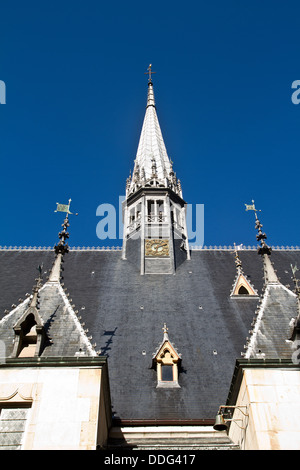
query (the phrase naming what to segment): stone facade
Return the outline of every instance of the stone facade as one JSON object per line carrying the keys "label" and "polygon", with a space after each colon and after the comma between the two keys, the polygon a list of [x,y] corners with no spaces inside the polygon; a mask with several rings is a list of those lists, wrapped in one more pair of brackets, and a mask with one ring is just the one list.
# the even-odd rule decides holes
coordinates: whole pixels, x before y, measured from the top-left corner
{"label": "stone facade", "polygon": [[[103,446],[106,442],[111,419],[109,392],[107,379],[106,362],[101,357],[93,361],[86,360],[77,365],[75,360],[59,358],[55,361],[45,360],[41,363],[33,360],[29,368],[28,359],[26,365],[20,360],[9,360],[0,366],[0,447],[1,445],[1,420],[6,418],[9,409],[20,409],[27,410],[26,417],[26,422],[23,427],[23,435],[20,440],[18,424],[10,423],[10,429],[3,426],[3,432],[6,431],[6,437],[3,441],[3,448],[17,448],[29,450],[92,450]],[[13,432],[11,441],[7,437],[7,431]]]}
{"label": "stone facade", "polygon": [[237,396],[234,406],[239,407],[235,409],[229,431],[229,437],[244,450],[298,450],[300,446],[300,426],[299,422],[300,408],[299,400],[300,394],[300,376],[299,369],[291,364],[274,364],[270,367],[263,363],[258,367],[254,367],[250,364],[240,369],[240,383],[237,387]]}

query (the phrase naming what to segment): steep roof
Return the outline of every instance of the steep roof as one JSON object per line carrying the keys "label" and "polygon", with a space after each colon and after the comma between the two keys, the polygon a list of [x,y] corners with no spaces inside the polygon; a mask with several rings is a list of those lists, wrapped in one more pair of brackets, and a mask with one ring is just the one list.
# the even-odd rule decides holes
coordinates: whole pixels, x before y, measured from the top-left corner
{"label": "steep roof", "polygon": [[[16,327],[20,328],[22,324],[30,314],[34,314],[36,324],[44,330],[46,338],[39,355],[42,357],[55,356],[95,356],[97,355],[80,321],[73,308],[72,300],[62,287],[60,280],[60,259],[57,255],[50,274],[49,280],[42,285],[42,281],[40,278],[38,283],[41,287],[35,286],[34,292],[31,296],[23,291],[22,296],[27,296],[26,300],[19,299],[18,305],[12,305],[10,310],[6,309],[7,313],[0,319],[0,338],[5,344],[6,356],[10,357],[15,354],[14,345],[16,338],[15,333]],[[29,265],[25,264],[23,268],[24,277],[28,278]],[[11,265],[12,270],[18,269],[17,265]],[[28,284],[26,281],[26,286],[28,289]],[[14,288],[12,280],[12,289]]]}
{"label": "steep roof", "polygon": [[[213,419],[219,406],[226,401],[236,359],[240,358],[246,344],[258,304],[258,298],[247,296],[233,299],[230,295],[236,274],[233,252],[226,250],[212,250],[192,250],[191,260],[183,263],[173,276],[157,275],[141,276],[133,264],[121,259],[121,251],[71,251],[65,256],[64,271],[64,280],[76,309],[102,355],[107,355],[114,417],[123,419],[170,420]],[[1,292],[0,301],[0,312],[8,308],[33,287],[33,279],[29,276],[37,265],[43,263],[45,270],[50,270],[54,254],[49,251],[5,251],[0,251],[1,272],[0,277]],[[161,328],[166,322],[170,335],[182,358],[178,389],[156,389],[156,371],[152,369],[152,356],[161,341]],[[57,336],[63,324],[68,328],[60,338],[62,351],[53,344],[45,353],[49,355],[75,355],[81,340],[74,319],[68,309],[60,308],[55,313],[55,298],[63,295],[58,288],[50,301],[46,316],[40,311],[45,323],[53,313],[60,318],[61,322],[57,321]],[[262,294],[264,285],[262,260],[256,251],[244,250],[239,253],[246,273],[258,293]],[[290,264],[300,264],[300,251],[273,250],[272,258],[282,285],[290,283]],[[290,344],[285,341],[289,317],[298,315],[291,305],[287,315],[278,315],[276,325],[271,321],[266,333],[281,331],[282,340],[280,354],[286,357],[291,353]],[[266,345],[265,353],[271,355],[279,350],[273,335],[270,343]],[[271,312],[278,307],[275,303],[295,298],[290,294],[282,298],[282,291],[279,297],[275,295]],[[13,329],[13,321],[7,318],[5,328],[0,331],[0,339]],[[68,333],[74,334],[74,344],[63,350]],[[50,290],[50,285],[40,290],[45,302]]]}

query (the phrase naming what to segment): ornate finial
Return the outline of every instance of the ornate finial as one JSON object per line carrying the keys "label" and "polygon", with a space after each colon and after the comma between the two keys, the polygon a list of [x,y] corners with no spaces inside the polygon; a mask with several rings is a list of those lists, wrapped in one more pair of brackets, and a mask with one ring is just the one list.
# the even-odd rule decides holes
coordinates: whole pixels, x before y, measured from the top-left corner
{"label": "ornate finial", "polygon": [[44,264],[40,265],[36,268],[38,270],[39,274],[37,278],[35,279],[36,283],[33,287],[32,290],[32,295],[30,303],[30,306],[33,307],[39,308],[38,300],[39,294],[39,289],[41,288],[42,284],[42,273],[43,265]]}
{"label": "ornate finial", "polygon": [[42,284],[42,275],[43,265],[44,264],[40,265],[36,268],[38,270],[39,274],[37,278],[34,280],[36,280],[36,284],[33,288],[33,292],[34,292],[38,291]]}
{"label": "ornate finial", "polygon": [[235,263],[238,271],[241,271],[242,269],[242,263],[239,256],[238,251],[238,250],[240,246],[238,248],[234,242],[235,261]]}
{"label": "ornate finial", "polygon": [[[70,206],[71,200],[70,198],[67,205],[63,204],[57,203],[57,208],[54,212],[65,212],[66,216],[62,225],[63,229],[58,235],[59,235],[60,240],[58,244],[54,247],[55,251],[56,255],[57,254],[61,253],[63,255],[69,251],[69,248],[65,240],[69,238],[69,234],[66,229],[70,226],[68,218],[69,214],[73,214],[70,211]],[[76,215],[78,215],[77,212]]]}
{"label": "ornate finial", "polygon": [[148,74],[149,76],[148,82],[151,83],[152,83],[152,79],[151,75],[156,73],[157,72],[153,72],[152,69],[152,64],[149,64],[149,66],[147,70],[149,71],[144,73],[144,74]]}
{"label": "ornate finial", "polygon": [[162,329],[164,334],[164,339],[162,340],[167,341],[169,340],[168,333],[168,329],[166,323],[164,323],[164,325]]}
{"label": "ornate finial", "polygon": [[262,232],[261,228],[263,227],[263,226],[259,220],[257,214],[258,211],[261,211],[255,208],[254,200],[252,200],[252,205],[249,205],[245,204],[246,208],[245,211],[252,210],[255,212],[255,217],[256,221],[255,223],[255,227],[258,231],[258,233],[256,236],[257,241],[259,241],[261,245],[258,250],[258,253],[262,255],[266,254],[270,255],[272,250],[271,249],[266,243],[265,241],[267,238],[266,234]]}

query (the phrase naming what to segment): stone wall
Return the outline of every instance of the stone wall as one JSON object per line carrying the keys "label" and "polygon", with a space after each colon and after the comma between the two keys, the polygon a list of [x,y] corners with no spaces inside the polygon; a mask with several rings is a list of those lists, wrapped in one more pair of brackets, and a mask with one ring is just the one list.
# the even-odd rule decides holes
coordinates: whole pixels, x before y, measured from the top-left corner
{"label": "stone wall", "polygon": [[[105,398],[106,388],[102,379],[104,371],[100,368],[86,367],[6,367],[0,369],[0,421],[1,419],[1,409],[20,408],[24,407],[28,410],[24,434],[22,438],[22,449],[74,449],[90,450],[105,444],[107,438],[110,416],[106,416],[110,411]],[[2,433],[2,440],[5,441],[5,437]]]}
{"label": "stone wall", "polygon": [[229,435],[233,442],[238,443],[243,450],[300,450],[300,425],[299,421],[300,411],[300,371],[295,366],[295,369],[263,368],[247,368],[243,370],[243,376],[238,396],[235,405],[246,405],[248,417],[244,416],[241,411],[245,412],[245,408],[235,410],[233,418],[240,421],[231,422]]}

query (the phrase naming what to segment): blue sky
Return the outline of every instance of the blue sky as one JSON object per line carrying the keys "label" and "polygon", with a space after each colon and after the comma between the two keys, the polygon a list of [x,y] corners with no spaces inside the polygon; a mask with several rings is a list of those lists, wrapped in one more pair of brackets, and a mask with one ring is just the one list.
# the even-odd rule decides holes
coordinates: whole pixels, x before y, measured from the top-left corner
{"label": "blue sky", "polygon": [[300,79],[299,2],[271,0],[246,2],[236,1],[118,1],[111,2],[95,1],[5,2],[1,5],[0,34],[0,79],[6,83],[6,105],[0,105],[1,207],[1,224],[0,245],[35,246],[54,246],[64,216],[55,212],[56,202],[65,203],[72,198],[71,210],[80,214],[71,218],[69,245],[74,246],[122,245],[120,240],[98,240],[96,208],[105,203],[118,207],[119,196],[124,195],[126,178],[132,168],[145,111],[147,84],[146,70],[149,63],[153,64],[157,112],[169,156],[182,183],[184,200],[193,205],[204,204],[205,214],[204,241],[206,245],[256,244],[253,213],[246,212],[244,204],[255,200],[270,245],[300,245],[298,208],[299,188],[300,106],[292,103],[292,82]]}

